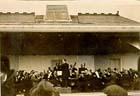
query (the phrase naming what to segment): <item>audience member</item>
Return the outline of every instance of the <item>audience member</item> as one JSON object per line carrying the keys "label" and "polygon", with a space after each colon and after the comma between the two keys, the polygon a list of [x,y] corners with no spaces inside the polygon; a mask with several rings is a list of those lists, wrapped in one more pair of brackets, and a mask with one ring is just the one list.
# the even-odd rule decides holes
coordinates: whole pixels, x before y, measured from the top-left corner
{"label": "audience member", "polygon": [[49,82],[43,79],[44,80],[42,80],[35,86],[30,90],[30,95],[33,96],[60,96],[58,91],[52,86],[54,85]]}

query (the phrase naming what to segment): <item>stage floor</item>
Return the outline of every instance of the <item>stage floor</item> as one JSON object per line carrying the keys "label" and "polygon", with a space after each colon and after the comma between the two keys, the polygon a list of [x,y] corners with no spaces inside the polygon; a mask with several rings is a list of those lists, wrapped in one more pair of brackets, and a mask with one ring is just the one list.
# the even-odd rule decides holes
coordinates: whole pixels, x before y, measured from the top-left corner
{"label": "stage floor", "polygon": [[[107,95],[102,92],[92,92],[90,93],[65,93],[59,95],[61,96],[105,96]],[[140,96],[140,91],[135,91],[131,92],[128,92],[129,95],[127,96]]]}
{"label": "stage floor", "polygon": [[[105,96],[107,95],[102,92],[92,92],[84,93],[80,92],[82,93],[61,93],[60,96]],[[129,93],[128,91],[128,96],[140,96],[140,91],[130,91]],[[19,96],[25,96],[22,94],[18,94],[20,95],[16,95]]]}
{"label": "stage floor", "polygon": [[64,93],[59,95],[62,96],[106,96],[104,93],[100,92],[93,92],[95,93],[92,92],[90,93]]}

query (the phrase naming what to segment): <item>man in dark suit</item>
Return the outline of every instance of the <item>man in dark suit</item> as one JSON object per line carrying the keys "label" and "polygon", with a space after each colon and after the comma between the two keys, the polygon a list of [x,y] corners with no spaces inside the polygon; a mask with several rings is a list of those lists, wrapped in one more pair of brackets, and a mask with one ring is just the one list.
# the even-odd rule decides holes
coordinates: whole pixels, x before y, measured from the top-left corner
{"label": "man in dark suit", "polygon": [[6,56],[1,56],[0,66],[1,66],[0,74],[1,86],[1,96],[16,96],[15,81],[15,71],[10,69],[10,62],[8,57]]}
{"label": "man in dark suit", "polygon": [[68,79],[70,75],[69,68],[69,64],[68,64],[66,59],[64,59],[62,60],[63,64],[61,65],[62,71],[62,87],[68,87]]}

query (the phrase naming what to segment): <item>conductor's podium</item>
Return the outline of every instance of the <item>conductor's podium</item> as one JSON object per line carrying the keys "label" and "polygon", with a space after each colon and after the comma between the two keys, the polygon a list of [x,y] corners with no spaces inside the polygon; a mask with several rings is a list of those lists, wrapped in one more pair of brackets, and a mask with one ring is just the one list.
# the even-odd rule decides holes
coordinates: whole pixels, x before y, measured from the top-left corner
{"label": "conductor's podium", "polygon": [[61,93],[71,93],[72,91],[71,92],[71,87],[54,87]]}

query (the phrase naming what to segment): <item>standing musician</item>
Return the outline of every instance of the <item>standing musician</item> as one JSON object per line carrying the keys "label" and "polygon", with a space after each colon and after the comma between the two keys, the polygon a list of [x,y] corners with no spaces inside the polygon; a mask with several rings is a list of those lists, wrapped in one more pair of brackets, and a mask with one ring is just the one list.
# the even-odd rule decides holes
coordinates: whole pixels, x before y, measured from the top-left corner
{"label": "standing musician", "polygon": [[69,68],[70,72],[70,79],[69,77],[70,81],[69,85],[70,85],[72,89],[76,88],[78,77],[77,68],[76,67],[76,63],[75,61],[74,65],[70,65],[70,70]]}
{"label": "standing musician", "polygon": [[80,65],[82,66],[79,68],[79,77],[81,77],[82,75],[82,77],[86,74],[87,68],[85,66],[87,65],[85,63]]}
{"label": "standing musician", "polygon": [[76,63],[75,61],[74,65],[70,65],[70,77],[73,78],[77,78],[77,72]]}

